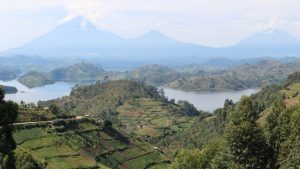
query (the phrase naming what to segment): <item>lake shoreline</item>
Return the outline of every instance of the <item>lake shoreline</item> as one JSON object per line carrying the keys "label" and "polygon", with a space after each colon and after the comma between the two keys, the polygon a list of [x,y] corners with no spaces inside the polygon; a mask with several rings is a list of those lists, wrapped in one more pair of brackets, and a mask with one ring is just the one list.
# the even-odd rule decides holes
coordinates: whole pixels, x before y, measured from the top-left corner
{"label": "lake shoreline", "polygon": [[[193,104],[197,109],[211,112],[220,107],[222,107],[226,99],[230,99],[234,101],[238,101],[242,95],[250,95],[259,91],[260,88],[249,89],[239,90],[240,91],[232,90],[222,90],[215,91],[217,90],[212,91],[198,90],[182,90],[174,89],[166,87],[159,86],[158,88],[164,90],[165,96],[171,99],[175,99],[175,101],[182,100],[186,100]],[[23,85],[16,80],[6,82],[0,81],[0,85],[1,84],[8,86],[15,86],[18,90],[18,92],[13,94],[6,94],[5,99],[14,101],[19,103],[23,101],[27,103],[35,103],[35,104],[39,101],[43,101],[55,99],[65,96],[68,96],[75,84],[73,83],[61,82],[57,82],[53,84],[47,85],[41,87],[29,88]]]}

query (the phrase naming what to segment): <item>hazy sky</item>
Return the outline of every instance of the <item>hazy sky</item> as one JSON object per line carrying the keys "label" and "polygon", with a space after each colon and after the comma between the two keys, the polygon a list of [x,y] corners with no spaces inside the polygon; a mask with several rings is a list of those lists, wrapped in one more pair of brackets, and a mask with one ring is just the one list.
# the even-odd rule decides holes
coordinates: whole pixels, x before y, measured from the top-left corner
{"label": "hazy sky", "polygon": [[59,24],[80,15],[84,16],[101,29],[113,32],[124,37],[131,37],[140,35],[150,30],[158,30],[169,36],[183,41],[218,47],[233,44],[255,32],[267,29],[279,29],[287,32],[300,39],[300,0],[25,0],[0,0],[0,50],[16,47],[47,32]]}

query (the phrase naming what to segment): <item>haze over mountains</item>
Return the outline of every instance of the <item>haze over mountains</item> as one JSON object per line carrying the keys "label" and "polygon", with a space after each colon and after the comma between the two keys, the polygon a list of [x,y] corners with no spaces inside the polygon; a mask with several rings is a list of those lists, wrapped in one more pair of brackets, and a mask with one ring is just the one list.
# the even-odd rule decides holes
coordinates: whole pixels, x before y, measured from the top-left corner
{"label": "haze over mountains", "polygon": [[219,48],[215,48],[194,44],[182,42],[168,37],[157,31],[151,31],[141,36],[133,38],[123,38],[112,33],[100,30],[87,20],[82,17],[79,17],[62,24],[46,34],[27,43],[22,46],[16,48],[1,52],[1,56],[9,56],[17,54],[30,55],[36,55],[44,57],[66,58],[71,57],[90,59],[101,59],[105,61],[109,60],[144,62],[148,64],[157,63],[163,64],[166,63],[174,65],[187,64],[214,58],[243,58],[269,56],[273,57],[288,56],[300,56],[300,41],[287,33],[277,30],[270,30],[257,33],[243,40],[239,43],[233,46]]}

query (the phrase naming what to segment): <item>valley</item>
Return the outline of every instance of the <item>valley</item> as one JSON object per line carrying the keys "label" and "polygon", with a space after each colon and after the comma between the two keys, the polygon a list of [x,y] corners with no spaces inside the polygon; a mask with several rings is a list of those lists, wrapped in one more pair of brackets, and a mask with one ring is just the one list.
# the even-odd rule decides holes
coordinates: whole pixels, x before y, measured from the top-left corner
{"label": "valley", "polygon": [[7,1],[0,1],[0,169],[300,169],[300,1],[291,0],[261,1],[196,0],[186,1],[149,1],[127,0],[118,1],[92,0],[55,0],[49,1],[31,0],[25,3],[19,0]]}
{"label": "valley", "polygon": [[[167,99],[162,91],[150,85],[133,81],[119,80],[78,87],[72,89],[70,96],[66,96],[59,99],[39,102],[37,107],[33,105],[22,103],[19,108],[19,114],[15,128],[14,137],[18,146],[15,152],[31,158],[32,165],[37,165],[43,168],[79,168],[160,168],[169,167],[174,168],[180,158],[189,158],[191,151],[181,155],[185,148],[192,149],[201,153],[194,158],[209,158],[207,165],[216,165],[213,159],[219,158],[218,151],[224,151],[222,147],[226,145],[221,141],[226,138],[227,128],[231,123],[231,114],[235,113],[245,96],[236,103],[230,100],[226,100],[223,107],[209,113],[199,111],[192,105],[184,101],[175,102]],[[267,86],[257,93],[250,96],[253,111],[260,112],[255,121],[263,128],[270,123],[269,118],[274,111],[272,107],[278,97],[282,97],[285,111],[292,112],[296,116],[291,118],[297,118],[297,111],[300,104],[299,99],[299,85],[300,77],[298,72],[289,76],[282,86]],[[289,165],[283,161],[281,165]],[[209,151],[214,154],[206,155]],[[281,142],[282,146],[285,146],[285,142]],[[30,123],[35,120],[39,123]],[[196,165],[204,165],[200,162]],[[289,123],[297,122],[293,120]],[[185,165],[194,164],[192,162]]]}

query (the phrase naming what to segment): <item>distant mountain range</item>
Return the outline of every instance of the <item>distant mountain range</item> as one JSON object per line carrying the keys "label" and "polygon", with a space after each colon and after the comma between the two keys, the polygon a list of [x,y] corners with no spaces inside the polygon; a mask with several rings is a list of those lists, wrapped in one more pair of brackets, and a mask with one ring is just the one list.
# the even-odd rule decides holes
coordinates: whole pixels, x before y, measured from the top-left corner
{"label": "distant mountain range", "polygon": [[198,62],[204,59],[221,58],[243,58],[269,56],[273,57],[286,56],[300,56],[300,41],[287,33],[277,30],[272,30],[261,32],[254,34],[235,45],[221,48],[215,48],[182,42],[168,37],[157,31],[151,31],[141,36],[133,38],[123,38],[112,33],[100,30],[86,19],[79,17],[60,25],[44,35],[33,40],[19,47],[1,52],[0,55],[4,56],[20,54],[33,56],[34,55],[45,57],[65,58],[72,57],[88,59],[99,59],[104,62],[111,63],[108,61],[123,61],[124,64],[129,61],[141,62],[149,64],[159,63],[162,64],[180,65]]}

